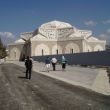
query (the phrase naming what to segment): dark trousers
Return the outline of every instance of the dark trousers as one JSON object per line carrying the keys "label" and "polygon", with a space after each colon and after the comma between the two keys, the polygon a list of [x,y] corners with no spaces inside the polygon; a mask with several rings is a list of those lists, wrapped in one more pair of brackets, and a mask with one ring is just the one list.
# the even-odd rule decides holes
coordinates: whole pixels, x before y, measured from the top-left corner
{"label": "dark trousers", "polygon": [[62,69],[65,69],[66,68],[66,64],[64,63],[62,63]]}
{"label": "dark trousers", "polygon": [[32,68],[26,68],[26,78],[29,79],[27,78],[31,79],[31,72]]}
{"label": "dark trousers", "polygon": [[52,63],[53,71],[57,70],[56,69],[56,63]]}

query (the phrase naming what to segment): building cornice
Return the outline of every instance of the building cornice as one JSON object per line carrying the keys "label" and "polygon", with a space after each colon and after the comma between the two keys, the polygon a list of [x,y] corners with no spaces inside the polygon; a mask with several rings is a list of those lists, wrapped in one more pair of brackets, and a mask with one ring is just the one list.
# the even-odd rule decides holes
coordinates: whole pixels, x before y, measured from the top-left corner
{"label": "building cornice", "polygon": [[106,40],[88,40],[86,39],[84,40],[88,42],[91,43],[89,42],[94,43],[92,42],[97,43],[106,43]]}
{"label": "building cornice", "polygon": [[69,38],[68,36],[68,38],[56,39],[37,39],[34,41],[33,39],[32,42],[41,41],[56,41],[54,42],[58,41],[56,42],[61,41],[68,41],[73,40],[71,41],[78,40],[83,40],[85,38],[79,37]]}

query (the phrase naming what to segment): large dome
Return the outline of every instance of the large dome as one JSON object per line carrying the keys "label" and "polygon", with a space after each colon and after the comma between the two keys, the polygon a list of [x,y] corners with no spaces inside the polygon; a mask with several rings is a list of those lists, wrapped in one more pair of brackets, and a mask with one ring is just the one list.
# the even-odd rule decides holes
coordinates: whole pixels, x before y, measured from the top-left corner
{"label": "large dome", "polygon": [[64,22],[56,21],[52,21],[41,25],[39,29],[38,28],[38,33],[44,36],[46,37],[44,38],[51,39],[57,39],[63,37],[63,38],[67,36],[68,35],[70,35],[73,31],[73,26],[72,26],[69,24]]}
{"label": "large dome", "polygon": [[57,20],[46,23],[40,26],[42,27],[39,28],[69,28],[73,26],[68,23],[63,22],[59,21],[55,21]]}

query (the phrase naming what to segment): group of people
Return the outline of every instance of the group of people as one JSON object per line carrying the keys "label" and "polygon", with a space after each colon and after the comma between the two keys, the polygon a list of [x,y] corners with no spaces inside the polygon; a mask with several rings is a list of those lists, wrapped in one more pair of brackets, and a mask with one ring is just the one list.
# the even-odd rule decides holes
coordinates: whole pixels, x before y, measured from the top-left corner
{"label": "group of people", "polygon": [[[26,79],[31,79],[31,75],[32,71],[31,73],[32,69],[33,62],[32,57],[31,59],[28,55],[25,61],[26,73],[26,77],[25,75]],[[58,62],[56,58],[54,56],[50,61],[50,58],[48,57],[46,57],[45,62],[46,67],[47,71],[48,72],[49,72],[51,64],[52,64],[53,70],[54,72],[56,70],[56,66],[57,62]],[[62,71],[64,71],[66,67],[66,62],[67,62],[65,57],[63,55],[62,57],[61,63],[62,65]]]}
{"label": "group of people", "polygon": [[[57,60],[54,56],[50,61],[50,58],[48,57],[46,57],[45,63],[47,71],[48,73],[50,69],[50,66],[52,63],[53,71],[57,70],[56,69]],[[61,61],[62,67],[62,71],[64,71],[65,70],[67,61],[65,57],[63,55]]]}

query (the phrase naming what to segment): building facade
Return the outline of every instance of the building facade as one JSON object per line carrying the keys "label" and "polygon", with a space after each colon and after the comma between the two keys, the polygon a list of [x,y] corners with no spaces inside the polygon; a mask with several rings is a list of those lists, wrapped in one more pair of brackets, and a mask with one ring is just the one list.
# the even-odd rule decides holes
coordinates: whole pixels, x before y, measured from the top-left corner
{"label": "building facade", "polygon": [[21,33],[20,38],[21,39],[19,39],[13,43],[8,45],[9,55],[9,59],[12,60],[18,60],[23,58],[27,56],[37,56],[46,55],[63,54],[72,53],[72,54],[76,53],[87,52],[97,51],[101,51],[105,50],[106,41],[104,40],[100,40],[92,36],[92,32],[87,30],[80,30],[73,26],[67,23],[58,21],[52,21],[41,25],[39,28],[32,32],[29,32]]}

